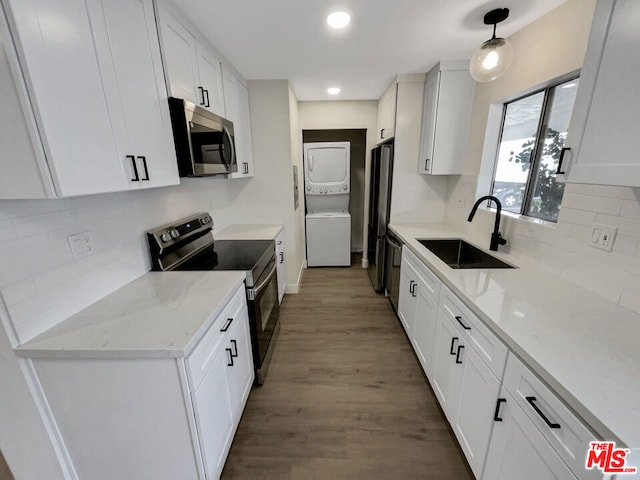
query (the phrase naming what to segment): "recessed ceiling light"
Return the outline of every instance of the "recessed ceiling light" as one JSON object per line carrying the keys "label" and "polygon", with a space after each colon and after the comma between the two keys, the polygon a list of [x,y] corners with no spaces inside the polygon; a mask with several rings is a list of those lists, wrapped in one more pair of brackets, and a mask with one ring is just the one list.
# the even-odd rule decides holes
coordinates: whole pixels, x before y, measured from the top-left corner
{"label": "recessed ceiling light", "polygon": [[340,93],[341,89],[337,87],[330,87],[332,88],[328,88],[327,93],[331,95],[336,95]]}
{"label": "recessed ceiling light", "polygon": [[330,14],[327,18],[327,23],[333,28],[338,29],[345,28],[350,22],[350,16],[347,12],[338,11]]}

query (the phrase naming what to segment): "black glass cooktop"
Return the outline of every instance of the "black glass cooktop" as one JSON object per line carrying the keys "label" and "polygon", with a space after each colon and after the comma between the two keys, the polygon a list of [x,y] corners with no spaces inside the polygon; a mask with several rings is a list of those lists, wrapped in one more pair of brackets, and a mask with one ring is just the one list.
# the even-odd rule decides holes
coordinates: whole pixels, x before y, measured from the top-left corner
{"label": "black glass cooktop", "polygon": [[275,252],[274,247],[274,242],[271,240],[216,240],[213,246],[206,249],[178,267],[177,270],[241,270],[250,271],[263,264],[271,258]]}

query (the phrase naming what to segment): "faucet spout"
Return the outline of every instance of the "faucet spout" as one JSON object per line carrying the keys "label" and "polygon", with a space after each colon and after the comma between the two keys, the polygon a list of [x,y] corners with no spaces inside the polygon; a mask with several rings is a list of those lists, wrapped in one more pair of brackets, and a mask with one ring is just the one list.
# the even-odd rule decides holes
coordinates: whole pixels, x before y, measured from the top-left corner
{"label": "faucet spout", "polygon": [[504,245],[507,241],[501,235],[499,231],[501,216],[501,210],[502,208],[500,200],[496,197],[491,195],[487,195],[478,199],[473,206],[467,220],[468,222],[472,221],[480,204],[486,200],[495,202],[496,206],[496,215],[495,219],[494,230],[491,236],[490,250],[497,251],[499,245]]}

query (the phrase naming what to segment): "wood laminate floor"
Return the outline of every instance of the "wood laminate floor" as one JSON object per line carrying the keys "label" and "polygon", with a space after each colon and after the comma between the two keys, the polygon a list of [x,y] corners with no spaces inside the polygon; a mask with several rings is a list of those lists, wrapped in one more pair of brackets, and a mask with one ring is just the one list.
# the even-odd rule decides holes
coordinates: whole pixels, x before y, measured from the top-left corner
{"label": "wood laminate floor", "polygon": [[300,294],[286,296],[281,308],[281,331],[265,384],[252,390],[222,475],[223,479],[437,479],[473,479],[468,468],[388,299],[374,292],[365,269],[359,267],[357,262],[352,268],[311,268],[304,272]]}

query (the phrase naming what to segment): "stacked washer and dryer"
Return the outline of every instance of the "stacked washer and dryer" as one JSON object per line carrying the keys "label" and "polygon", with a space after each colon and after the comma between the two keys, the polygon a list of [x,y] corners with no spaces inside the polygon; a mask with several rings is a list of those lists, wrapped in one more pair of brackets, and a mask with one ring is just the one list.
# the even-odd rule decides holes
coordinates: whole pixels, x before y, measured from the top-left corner
{"label": "stacked washer and dryer", "polygon": [[351,266],[351,217],[349,213],[350,183],[350,142],[317,142],[304,144],[304,159],[306,214],[307,263],[308,267],[325,266]]}

